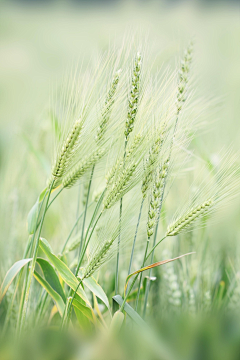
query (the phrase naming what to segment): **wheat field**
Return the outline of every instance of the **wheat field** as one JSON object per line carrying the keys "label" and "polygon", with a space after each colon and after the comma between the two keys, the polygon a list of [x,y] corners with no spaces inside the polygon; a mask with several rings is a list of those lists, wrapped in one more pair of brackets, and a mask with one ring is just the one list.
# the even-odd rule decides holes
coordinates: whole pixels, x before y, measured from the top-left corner
{"label": "wheat field", "polygon": [[72,4],[67,2],[43,4],[7,2],[1,4],[0,21],[1,34],[0,51],[0,173],[0,284],[0,354],[3,359],[237,359],[239,355],[240,331],[238,319],[240,295],[239,256],[240,216],[239,105],[240,74],[239,59],[240,24],[238,4],[189,2],[143,2]]}

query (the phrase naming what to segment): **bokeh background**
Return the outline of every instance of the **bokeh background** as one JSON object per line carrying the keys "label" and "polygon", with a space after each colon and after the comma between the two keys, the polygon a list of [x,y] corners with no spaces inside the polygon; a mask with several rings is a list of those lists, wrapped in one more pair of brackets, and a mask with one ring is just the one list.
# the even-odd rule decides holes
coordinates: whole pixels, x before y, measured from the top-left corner
{"label": "bokeh background", "polygon": [[[189,1],[166,0],[162,1],[147,0],[131,1],[110,0],[34,1],[0,1],[0,8],[0,229],[0,278],[1,282],[7,269],[22,256],[27,235],[26,226],[27,215],[37,196],[44,186],[51,167],[52,151],[51,96],[53,89],[62,79],[65,74],[81,62],[83,71],[87,66],[89,58],[108,49],[111,44],[121,44],[123,38],[129,39],[135,37],[144,39],[154,58],[156,68],[168,63],[172,71],[188,42],[195,37],[195,59],[194,74],[197,94],[214,100],[215,106],[206,128],[196,142],[194,151],[202,158],[211,158],[225,146],[231,145],[237,152],[239,148],[240,132],[240,1],[201,0]],[[212,229],[209,236],[209,249],[210,257],[218,262],[210,270],[216,282],[227,281],[226,268],[237,274],[240,269],[240,264],[238,259],[240,238],[240,199],[224,215],[224,220]],[[74,201],[67,201],[64,193],[47,218],[45,232],[57,243],[59,236],[64,237],[69,232],[76,206]],[[74,191],[70,192],[70,198],[74,199]]]}

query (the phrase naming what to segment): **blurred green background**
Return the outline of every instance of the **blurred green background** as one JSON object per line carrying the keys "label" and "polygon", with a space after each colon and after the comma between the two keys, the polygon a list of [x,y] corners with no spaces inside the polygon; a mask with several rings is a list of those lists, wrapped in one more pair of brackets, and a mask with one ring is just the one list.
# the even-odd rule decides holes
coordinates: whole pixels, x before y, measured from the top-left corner
{"label": "blurred green background", "polygon": [[[157,68],[167,63],[173,71],[184,49],[194,36],[195,42],[194,64],[195,91],[197,95],[210,99],[216,99],[214,110],[209,112],[209,123],[197,139],[194,150],[198,157],[210,159],[225,146],[232,145],[235,150],[239,152],[240,126],[240,9],[238,1],[86,1],[1,1],[0,6],[0,262],[0,278],[1,282],[7,269],[22,256],[27,237],[26,223],[27,215],[38,195],[43,188],[50,171],[53,152],[53,137],[51,119],[52,101],[51,97],[54,90],[66,74],[78,64],[82,64],[82,71],[86,68],[90,58],[108,49],[110,45],[120,45],[125,36],[127,40],[135,37],[145,42]],[[191,242],[183,236],[177,241],[170,241],[177,255],[184,251],[197,250],[197,254],[189,265],[190,277],[190,284],[195,284],[200,267],[207,280],[203,287],[210,288],[216,299],[223,280],[227,287],[238,286],[231,281],[234,272],[239,282],[240,226],[240,200],[238,199],[223,215],[222,221]],[[76,187],[60,197],[53,206],[47,217],[44,230],[57,252],[59,242],[63,243],[74,221],[76,213]],[[153,291],[152,308],[156,313],[160,301],[157,281]],[[102,285],[108,294],[108,275],[107,271]],[[207,248],[208,258],[207,263],[200,264]],[[178,275],[184,288],[184,268]],[[182,341],[187,343],[191,332],[191,326]],[[195,359],[202,359],[200,350]],[[179,193],[179,201],[184,199],[184,195]],[[218,326],[213,323],[212,327],[218,332]],[[181,333],[181,322],[179,328],[175,333]]]}

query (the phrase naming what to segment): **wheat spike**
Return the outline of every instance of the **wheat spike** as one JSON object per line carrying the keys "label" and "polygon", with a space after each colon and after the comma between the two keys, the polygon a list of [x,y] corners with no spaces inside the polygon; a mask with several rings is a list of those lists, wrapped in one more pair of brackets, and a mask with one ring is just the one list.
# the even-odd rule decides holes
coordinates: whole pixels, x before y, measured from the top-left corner
{"label": "wheat spike", "polygon": [[208,212],[210,208],[213,204],[213,200],[209,199],[200,205],[193,208],[192,208],[190,212],[176,220],[173,224],[168,227],[167,231],[166,236],[174,236],[178,234],[183,230],[191,225],[195,220],[201,216],[202,216]]}
{"label": "wheat spike", "polygon": [[127,119],[125,125],[125,133],[126,141],[127,141],[131,132],[133,131],[134,123],[136,116],[138,108],[139,97],[139,93],[140,77],[142,61],[140,52],[139,54],[138,52],[135,61],[135,65],[133,71],[132,82],[132,86],[128,102],[128,112]]}
{"label": "wheat spike", "polygon": [[101,159],[105,152],[104,149],[96,149],[98,150],[94,151],[91,155],[86,157],[76,165],[63,177],[62,184],[64,188],[69,188],[73,186],[81,176],[83,176],[85,172],[98,162]]}
{"label": "wheat spike", "polygon": [[112,108],[115,100],[115,95],[119,81],[121,72],[120,68],[116,73],[112,82],[103,108],[101,114],[101,118],[102,118],[97,131],[97,135],[96,139],[98,143],[99,142],[101,141],[106,131],[107,125],[109,121],[111,113]]}

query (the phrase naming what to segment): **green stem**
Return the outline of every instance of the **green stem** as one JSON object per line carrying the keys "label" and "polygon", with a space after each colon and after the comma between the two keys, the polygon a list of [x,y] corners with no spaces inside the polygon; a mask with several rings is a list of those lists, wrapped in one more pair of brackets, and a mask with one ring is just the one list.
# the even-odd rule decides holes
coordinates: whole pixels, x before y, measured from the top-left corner
{"label": "green stem", "polygon": [[[91,239],[92,235],[99,220],[103,213],[103,211],[101,211],[93,226],[90,234],[88,239],[86,240],[84,245],[85,245],[80,258],[75,272],[75,275],[76,277],[79,270],[83,260],[87,247]],[[88,230],[86,234],[87,235],[91,225],[93,222],[96,216],[102,201],[106,190],[106,188],[101,195],[96,206],[91,220],[89,225]],[[69,296],[72,296],[74,290],[70,289],[69,294]],[[64,313],[66,312],[66,308],[67,304],[68,306],[70,305],[66,303]],[[86,239],[86,236],[85,237]]]}
{"label": "green stem", "polygon": [[120,204],[119,221],[119,233],[118,237],[117,252],[116,268],[115,275],[115,295],[119,294],[118,293],[118,280],[119,266],[120,250],[121,232],[121,228],[122,210],[122,197],[120,200]]}
{"label": "green stem", "polygon": [[142,198],[142,200],[139,213],[138,220],[135,232],[134,239],[132,247],[130,262],[129,264],[128,275],[131,273],[131,269],[133,258],[134,251],[135,245],[136,240],[139,226],[140,222],[141,216],[144,200],[144,198]]}
{"label": "green stem", "polygon": [[30,291],[31,282],[33,275],[35,267],[37,256],[38,249],[39,245],[39,241],[44,220],[46,214],[47,208],[53,185],[53,182],[52,182],[48,191],[48,194],[46,202],[41,220],[35,246],[32,262],[28,276],[26,287],[23,296],[23,307],[20,312],[18,328],[17,329],[17,336],[21,333],[25,320],[28,302],[29,295]]}
{"label": "green stem", "polygon": [[[115,295],[119,294],[118,293],[118,286],[119,270],[119,266],[120,250],[121,234],[121,230],[122,212],[122,206],[123,198],[121,198],[120,201],[119,222],[119,233],[118,237],[117,254],[116,266],[115,277]],[[126,151],[128,139],[125,139],[124,151],[123,168],[124,170],[125,165]]]}
{"label": "green stem", "polygon": [[[97,214],[103,200],[106,190],[106,188],[105,188],[100,197],[98,201],[93,214],[87,230],[86,233],[84,241],[84,246],[80,260],[77,268],[76,275],[80,267],[86,251],[88,245],[90,241],[95,228],[101,216],[102,216],[103,210],[102,210],[94,224],[93,223],[96,218]],[[92,226],[92,229],[88,239],[87,238],[89,231]]]}
{"label": "green stem", "polygon": [[131,291],[138,277],[139,273],[134,277],[134,278],[130,286],[129,287],[129,288],[125,297],[119,311],[121,311],[122,312],[124,308],[124,306]]}
{"label": "green stem", "polygon": [[[158,217],[156,226],[154,235],[153,246],[151,253],[151,258],[150,262],[151,264],[153,263],[154,255],[154,250],[156,246],[156,241],[160,216],[162,205],[163,197],[163,193],[162,196],[160,204],[158,211]],[[150,281],[152,270],[153,269],[150,269],[149,274],[149,279],[147,279],[146,291],[145,294],[144,303],[143,314],[143,318],[145,318],[146,309],[147,305],[148,298],[150,287]],[[163,192],[164,194],[164,190],[163,188]],[[165,189],[165,186],[164,187]]]}
{"label": "green stem", "polygon": [[[135,309],[137,312],[139,298],[140,294],[141,285],[142,279],[142,273],[141,271],[140,278],[138,288],[137,298],[136,301]],[[140,267],[143,267],[146,261],[147,254],[148,248],[149,247],[150,237],[148,237],[147,240],[145,250],[142,266]]]}
{"label": "green stem", "polygon": [[47,210],[48,210],[51,205],[54,201],[60,194],[63,190],[65,188],[62,187],[57,194],[56,194],[48,205]]}
{"label": "green stem", "polygon": [[[139,272],[134,278],[131,285],[130,285],[126,295],[125,296],[123,303],[120,309],[120,311],[123,311],[124,307],[124,306],[131,291],[139,275]],[[145,261],[149,258],[153,251],[153,249],[146,255],[145,260]],[[166,236],[160,240],[155,246],[154,249],[166,238]],[[145,264],[145,262],[143,262],[141,268],[143,268]]]}
{"label": "green stem", "polygon": [[46,301],[48,297],[48,293],[43,289],[42,294],[40,298],[40,300],[37,307],[37,313],[35,319],[35,323],[38,324],[40,320],[43,313],[44,308],[46,303]]}
{"label": "green stem", "polygon": [[63,331],[66,327],[67,322],[68,324],[68,316],[69,310],[68,312],[69,306],[69,302],[70,304],[71,299],[69,296],[66,300],[66,302],[63,315],[62,318],[61,324],[60,326],[60,330]]}
{"label": "green stem", "polygon": [[[153,262],[154,252],[158,229],[158,227],[160,219],[162,207],[164,194],[165,190],[167,175],[166,176],[164,180],[163,188],[161,197],[158,212],[158,217],[156,225],[154,237],[153,248],[151,252],[152,254],[151,259],[151,263]],[[149,274],[149,280],[148,278],[147,283],[144,301],[143,318],[145,317],[146,309],[148,298],[150,287],[150,281],[151,273],[152,269],[150,269]],[[168,157],[170,163],[170,161],[171,155],[177,129],[179,112],[178,110],[177,114],[174,127],[173,134],[170,145],[169,155]]]}
{"label": "green stem", "polygon": [[[90,234],[87,240],[86,240],[89,230],[92,225],[93,222],[96,217],[98,211],[103,199],[106,189],[104,189],[98,201],[96,206],[87,231],[85,238],[84,246],[81,257],[80,258],[77,265],[75,273],[75,276],[77,276],[79,270],[81,265],[86,251],[89,243],[91,239],[93,233],[97,224],[103,213],[103,211],[101,211],[96,220],[93,226]],[[68,311],[70,311],[71,307],[71,305],[66,303],[64,313],[67,311],[66,307],[66,306],[70,306],[70,308]],[[69,294],[69,296],[72,296],[74,290],[70,289]]]}
{"label": "green stem", "polygon": [[64,310],[68,312],[67,313],[65,317],[63,316],[62,326],[61,324],[62,329],[68,324],[70,316],[72,306],[73,302],[74,299],[77,292],[79,288],[82,283],[83,279],[81,279],[78,284],[71,298],[70,304],[66,302],[67,306],[68,307]]}
{"label": "green stem", "polygon": [[105,193],[107,189],[108,188],[105,188],[102,193],[97,203],[93,214],[88,227],[86,232],[85,237],[84,244],[85,244],[89,231],[93,224],[95,220],[99,209],[102,203]]}
{"label": "green stem", "polygon": [[[73,233],[75,228],[77,227],[78,223],[82,217],[84,213],[84,210],[78,217],[75,222],[69,234],[67,239],[66,240],[62,249],[62,253],[64,252],[67,244],[71,237]],[[92,202],[87,206],[89,207],[94,203]]]}
{"label": "green stem", "polygon": [[148,259],[158,245],[165,239],[166,239],[167,236],[165,235],[151,250],[146,257],[146,261]]}
{"label": "green stem", "polygon": [[94,224],[88,239],[87,240],[84,247],[81,258],[80,259],[78,265],[76,269],[75,275],[77,275],[77,274],[79,270],[83,259],[88,245],[91,239],[93,233],[97,224],[103,213],[102,211],[97,218]]}
{"label": "green stem", "polygon": [[82,227],[81,238],[80,242],[79,253],[78,258],[80,259],[82,249],[84,241],[84,233],[86,217],[88,204],[89,197],[91,185],[94,171],[95,165],[93,165],[91,173],[89,182],[87,195],[85,207],[83,220]]}
{"label": "green stem", "polygon": [[[76,220],[77,220],[79,216],[80,206],[80,199],[81,187],[81,183],[79,183],[78,188],[78,196],[77,205],[76,216]],[[78,226],[76,226],[76,235],[78,232]]]}

